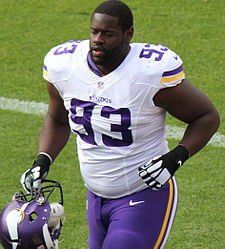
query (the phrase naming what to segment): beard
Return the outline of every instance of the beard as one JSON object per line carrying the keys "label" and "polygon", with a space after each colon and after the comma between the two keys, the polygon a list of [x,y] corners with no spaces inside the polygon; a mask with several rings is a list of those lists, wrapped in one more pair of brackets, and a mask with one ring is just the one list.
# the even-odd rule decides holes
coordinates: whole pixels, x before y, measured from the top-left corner
{"label": "beard", "polygon": [[106,49],[102,47],[101,48],[102,52],[103,50],[103,54],[100,56],[94,56],[93,53],[94,49],[95,51],[95,47],[91,47],[90,49],[91,57],[93,61],[96,65],[100,65],[105,66],[116,63],[118,61],[120,61],[123,56],[124,52],[124,50],[125,46],[123,40],[122,42],[115,47],[116,48],[110,49]]}

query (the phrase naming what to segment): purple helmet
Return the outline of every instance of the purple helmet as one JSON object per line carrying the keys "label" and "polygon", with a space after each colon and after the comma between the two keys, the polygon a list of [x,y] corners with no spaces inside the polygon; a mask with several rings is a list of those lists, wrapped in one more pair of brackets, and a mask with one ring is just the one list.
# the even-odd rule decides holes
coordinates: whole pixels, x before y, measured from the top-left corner
{"label": "purple helmet", "polygon": [[[4,249],[58,249],[58,240],[62,225],[61,219],[64,218],[63,198],[62,189],[59,183],[51,180],[44,180],[44,183],[48,183],[48,186],[42,187],[37,196],[32,196],[28,194],[24,194],[21,192],[17,192],[14,196],[13,200],[7,204],[0,214],[0,242]],[[59,188],[60,190],[61,201],[59,203],[55,202],[49,204],[48,200],[55,188]],[[26,197],[29,196],[29,201]]]}

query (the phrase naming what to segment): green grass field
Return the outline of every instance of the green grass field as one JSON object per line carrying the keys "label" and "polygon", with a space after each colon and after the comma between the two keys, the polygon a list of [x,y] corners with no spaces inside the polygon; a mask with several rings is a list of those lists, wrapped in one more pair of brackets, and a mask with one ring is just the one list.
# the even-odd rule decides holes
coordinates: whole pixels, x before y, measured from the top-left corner
{"label": "green grass field", "polygon": [[[54,0],[39,1],[31,0],[0,0],[0,55],[0,97],[48,103],[48,97],[42,75],[43,58],[50,48],[65,41],[87,39],[89,35],[90,16],[95,6],[102,1]],[[223,0],[148,0],[124,1],[133,9],[135,30],[134,42],[162,43],[178,53],[184,62],[184,70],[189,80],[207,94],[215,104],[221,116],[221,125],[218,131],[224,140],[225,128],[225,110],[224,105],[225,95],[224,72],[225,65],[224,61],[225,19],[224,12],[225,8]],[[225,173],[224,146],[207,145],[204,149],[188,161],[176,174],[180,194],[177,215],[167,244],[165,249],[218,249],[225,248],[225,186],[224,179]],[[10,201],[13,193],[22,188],[19,180],[22,173],[30,167],[36,155],[38,138],[44,116],[0,109],[0,210]],[[80,175],[75,144],[75,135],[72,134],[68,144],[53,164],[48,178],[57,180],[62,184],[65,202],[66,221],[62,231],[60,249],[88,249],[87,242],[88,232],[85,207],[86,191]],[[167,124],[184,128],[186,126],[168,115]],[[169,145],[172,149],[177,143],[178,139],[169,139]]]}

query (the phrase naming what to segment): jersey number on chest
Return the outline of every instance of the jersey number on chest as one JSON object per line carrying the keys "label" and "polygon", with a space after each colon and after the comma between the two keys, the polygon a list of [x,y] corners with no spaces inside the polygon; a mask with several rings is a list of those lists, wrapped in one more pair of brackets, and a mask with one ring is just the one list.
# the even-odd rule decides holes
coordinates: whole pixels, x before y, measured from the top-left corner
{"label": "jersey number on chest", "polygon": [[[128,146],[133,143],[132,132],[128,129],[131,125],[131,117],[130,110],[126,108],[115,109],[111,107],[107,106],[103,106],[103,107],[91,102],[82,101],[78,99],[73,98],[71,101],[70,116],[71,121],[75,124],[73,131],[79,135],[82,140],[90,144],[94,145],[98,145],[98,143],[95,136],[100,134],[103,144],[110,147],[115,147]],[[119,120],[119,122],[114,122],[113,117]],[[100,130],[101,128],[102,125],[102,134]],[[84,128],[85,132],[81,132]],[[78,129],[82,127],[83,129]]]}

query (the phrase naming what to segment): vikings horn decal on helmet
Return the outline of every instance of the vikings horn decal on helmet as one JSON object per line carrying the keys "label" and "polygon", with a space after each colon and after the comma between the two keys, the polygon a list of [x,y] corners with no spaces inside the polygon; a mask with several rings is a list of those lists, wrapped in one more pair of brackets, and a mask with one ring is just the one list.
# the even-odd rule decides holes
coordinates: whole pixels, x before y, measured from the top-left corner
{"label": "vikings horn decal on helmet", "polygon": [[[28,194],[24,194],[20,191],[15,194],[12,201],[7,204],[0,214],[0,242],[4,249],[58,249],[58,241],[63,223],[65,219],[64,215],[63,200],[63,195],[61,186],[58,182],[50,180],[44,180],[40,191],[35,197]],[[50,197],[55,189],[59,189],[60,193],[60,202],[54,202],[49,204]]]}

